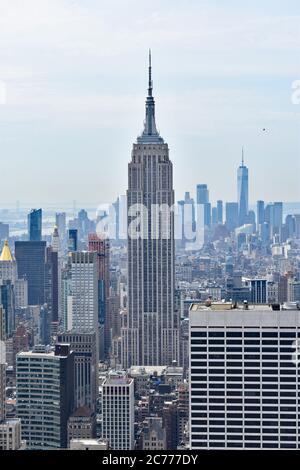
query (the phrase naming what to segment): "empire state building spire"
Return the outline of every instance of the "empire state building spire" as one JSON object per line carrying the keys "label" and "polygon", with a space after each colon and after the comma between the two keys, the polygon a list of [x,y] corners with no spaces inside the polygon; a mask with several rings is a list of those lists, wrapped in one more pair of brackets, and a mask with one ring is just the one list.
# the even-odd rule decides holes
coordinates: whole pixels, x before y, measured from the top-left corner
{"label": "empire state building spire", "polygon": [[155,102],[152,94],[153,88],[152,73],[151,54],[151,50],[149,50],[149,55],[148,78],[148,95],[146,99],[146,115],[144,123],[144,129],[141,135],[137,139],[137,143],[162,143],[164,142],[162,138],[159,134],[156,127],[155,118]]}

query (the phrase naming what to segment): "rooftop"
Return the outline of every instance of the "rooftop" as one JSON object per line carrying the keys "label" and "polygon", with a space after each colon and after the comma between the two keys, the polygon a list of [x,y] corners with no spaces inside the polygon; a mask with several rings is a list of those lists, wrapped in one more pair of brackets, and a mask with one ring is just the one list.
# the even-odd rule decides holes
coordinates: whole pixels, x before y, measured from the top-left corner
{"label": "rooftop", "polygon": [[283,304],[253,304],[246,302],[238,304],[234,304],[231,302],[215,302],[208,301],[204,302],[197,302],[191,303],[190,308],[190,312],[205,311],[218,311],[222,312],[227,311],[265,311],[267,312],[284,310],[295,311],[300,310],[300,304],[297,302],[287,302]]}

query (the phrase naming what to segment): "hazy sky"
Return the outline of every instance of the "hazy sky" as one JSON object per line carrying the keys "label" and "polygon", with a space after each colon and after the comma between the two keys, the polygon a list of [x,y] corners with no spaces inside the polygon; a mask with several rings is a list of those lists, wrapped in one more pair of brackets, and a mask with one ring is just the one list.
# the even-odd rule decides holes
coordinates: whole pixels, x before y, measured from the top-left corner
{"label": "hazy sky", "polygon": [[[1,176],[0,205],[18,200],[38,205],[48,202],[64,203],[75,199],[81,202],[100,203],[112,201],[127,188],[127,167],[133,142],[142,129],[147,81],[147,50],[152,48],[154,90],[158,128],[170,147],[170,156],[174,164],[174,181],[177,199],[182,199],[184,191],[190,190],[194,196],[196,183],[208,183],[212,199],[236,200],[236,169],[240,161],[242,144],[250,175],[250,199],[298,201],[300,197],[300,106],[292,103],[292,82],[300,79],[300,0],[253,0],[249,2],[234,0],[25,0],[0,0],[0,74],[2,103],[0,107]],[[6,104],[2,102],[6,86]]]}

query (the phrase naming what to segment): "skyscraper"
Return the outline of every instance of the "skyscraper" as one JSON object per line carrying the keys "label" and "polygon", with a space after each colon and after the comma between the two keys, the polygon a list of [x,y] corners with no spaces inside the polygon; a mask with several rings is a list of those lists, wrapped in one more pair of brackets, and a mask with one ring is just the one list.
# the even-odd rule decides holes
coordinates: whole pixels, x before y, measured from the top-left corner
{"label": "skyscraper", "polygon": [[110,289],[109,266],[109,260],[110,244],[108,238],[99,236],[96,234],[89,234],[88,239],[88,245],[89,251],[93,251],[97,253],[98,289],[98,320],[100,327],[104,327],[104,354],[107,355],[109,351],[111,339],[111,327],[110,314],[109,295]]}
{"label": "skyscraper", "polygon": [[[149,80],[148,95],[146,101],[146,115],[143,132],[133,145],[131,161],[128,168],[128,189],[127,193],[128,213],[128,323],[122,327],[122,361],[124,367],[128,367],[132,364],[141,365],[152,365],[171,364],[174,360],[179,361],[179,315],[174,308],[174,214],[172,210],[174,200],[172,163],[169,158],[169,148],[157,131],[155,120],[155,104],[152,92],[151,57],[149,53]],[[139,225],[142,230],[138,233],[134,228],[139,211],[141,211],[141,221]]]}
{"label": "skyscraper", "polygon": [[78,245],[78,230],[76,229],[69,229],[68,232],[68,251],[77,251]]}
{"label": "skyscraper", "polygon": [[264,201],[260,200],[258,201],[257,202],[257,224],[258,226],[263,224],[265,221],[265,217],[264,210],[265,212],[264,206],[265,208]]}
{"label": "skyscraper", "polygon": [[300,319],[299,310],[274,310],[268,306],[251,306],[233,309],[231,303],[216,306],[206,307],[192,303],[190,310],[190,393],[190,449],[299,449],[300,443],[297,432],[299,428],[299,351]]}
{"label": "skyscraper", "polygon": [[28,283],[28,301],[29,305],[42,305],[45,301],[45,273],[46,251],[46,241],[15,241],[15,255],[17,263],[18,278],[26,278]]}
{"label": "skyscraper", "polygon": [[42,237],[42,209],[32,209],[28,215],[28,224],[29,240],[32,241],[41,241]]}
{"label": "skyscraper", "polygon": [[217,208],[218,216],[217,214],[218,223],[221,224],[223,223],[223,202],[222,200],[218,200],[217,203]]}
{"label": "skyscraper", "polygon": [[64,212],[60,212],[62,213],[56,213],[55,216],[55,224],[58,230],[58,232],[61,244],[63,245],[63,243],[66,237],[66,213]]}
{"label": "skyscraper", "polygon": [[77,409],[81,407],[87,407],[95,413],[98,394],[98,374],[97,337],[96,332],[84,333],[73,331],[68,331],[70,332],[59,333],[57,339],[58,343],[65,343],[69,344],[74,354],[74,409]]}
{"label": "skyscraper", "polygon": [[194,199],[190,197],[190,193],[185,191],[185,195],[184,200],[178,201],[179,212],[180,222],[180,234],[179,232],[180,238],[181,246],[185,248],[186,243],[194,240],[195,222],[195,206]]}
{"label": "skyscraper", "polygon": [[206,184],[198,184],[197,187],[197,205],[203,205],[204,225],[206,227],[210,227],[211,225],[211,204],[209,201],[209,191]]}
{"label": "skyscraper", "polygon": [[273,235],[277,234],[280,235],[281,233],[283,217],[283,203],[281,202],[274,202],[273,209],[274,216]]}
{"label": "skyscraper", "polygon": [[4,309],[5,315],[5,330],[7,338],[11,337],[14,329],[15,329],[15,301],[14,286],[10,280],[4,281],[0,279],[0,305],[2,305]]}
{"label": "skyscraper", "polygon": [[29,352],[20,352],[17,356],[17,413],[22,423],[22,438],[26,440],[27,449],[44,449],[67,448],[67,421],[73,410],[74,390],[74,355],[68,344],[57,344],[54,351],[49,351],[44,347],[40,346]]}
{"label": "skyscraper", "polygon": [[245,220],[248,213],[249,202],[248,177],[248,168],[244,164],[244,153],[242,148],[242,162],[238,169],[237,174],[238,201],[239,211],[239,224],[240,226],[245,224]]}
{"label": "skyscraper", "polygon": [[236,230],[234,229],[238,227],[238,212],[239,208],[238,207],[238,203],[232,202],[227,202],[226,205],[226,224],[227,228],[231,231]]}
{"label": "skyscraper", "polygon": [[207,187],[207,184],[198,184],[197,187],[197,204],[205,204],[209,202],[209,191]]}
{"label": "skyscraper", "polygon": [[107,439],[112,450],[134,450],[134,380],[123,373],[115,373],[111,372],[103,384],[102,391],[102,438]]}
{"label": "skyscraper", "polygon": [[47,303],[49,311],[51,318],[51,322],[58,322],[58,301],[59,303],[58,290],[59,285],[58,282],[59,278],[58,257],[58,253],[53,250],[52,246],[46,247],[45,277],[45,302]]}
{"label": "skyscraper", "polygon": [[80,332],[96,332],[98,328],[98,287],[97,254],[94,252],[83,251],[85,252],[73,252],[70,254],[71,284],[71,314],[68,320],[68,329]]}

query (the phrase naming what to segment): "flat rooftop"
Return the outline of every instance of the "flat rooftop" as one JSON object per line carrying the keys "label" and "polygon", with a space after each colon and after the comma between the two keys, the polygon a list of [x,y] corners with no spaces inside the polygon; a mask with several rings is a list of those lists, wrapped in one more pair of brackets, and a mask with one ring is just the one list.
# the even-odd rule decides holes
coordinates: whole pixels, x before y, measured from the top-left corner
{"label": "flat rooftop", "polygon": [[300,311],[300,304],[296,302],[287,302],[281,305],[279,304],[262,304],[240,303],[235,305],[231,302],[213,302],[209,303],[203,302],[195,302],[190,304],[190,312],[205,311],[218,311],[222,312],[227,311],[267,311],[265,312],[286,310],[291,311]]}
{"label": "flat rooftop", "polygon": [[300,311],[297,306],[291,305],[282,306],[281,310],[265,304],[261,305],[247,305],[249,306],[242,305],[235,308],[227,306],[221,309],[222,303],[219,303],[216,309],[213,304],[211,306],[193,303],[190,308],[190,329],[200,327],[243,328],[241,327],[255,328],[260,327],[281,328],[300,328]]}

